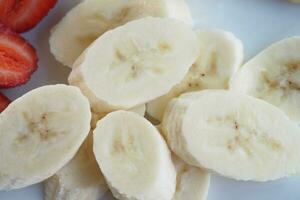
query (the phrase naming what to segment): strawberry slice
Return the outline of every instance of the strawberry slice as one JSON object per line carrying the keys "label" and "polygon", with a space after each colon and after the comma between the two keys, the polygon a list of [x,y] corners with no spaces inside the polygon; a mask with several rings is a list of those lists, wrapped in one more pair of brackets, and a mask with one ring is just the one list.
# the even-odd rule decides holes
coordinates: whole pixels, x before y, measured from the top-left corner
{"label": "strawberry slice", "polygon": [[37,68],[37,57],[35,49],[23,38],[19,35],[8,28],[2,24],[0,24],[0,87],[5,88],[14,87],[25,83],[29,80],[31,75]]}
{"label": "strawberry slice", "polygon": [[1,93],[0,94],[0,113],[10,104],[10,100],[5,96]]}
{"label": "strawberry slice", "polygon": [[48,13],[56,4],[57,0],[0,0],[0,20],[1,22],[17,32],[24,32],[29,30],[38,24]]}

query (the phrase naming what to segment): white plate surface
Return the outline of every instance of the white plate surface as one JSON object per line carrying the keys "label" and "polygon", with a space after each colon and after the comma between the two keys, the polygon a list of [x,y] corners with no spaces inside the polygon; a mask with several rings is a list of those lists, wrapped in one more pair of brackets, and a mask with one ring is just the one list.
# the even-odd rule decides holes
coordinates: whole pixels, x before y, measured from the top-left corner
{"label": "white plate surface", "polygon": [[[269,45],[274,42],[293,35],[300,35],[300,5],[291,4],[283,0],[187,0],[190,5],[196,28],[221,28],[232,32],[243,41],[245,48],[245,56],[246,61],[255,55]],[[49,32],[52,26],[57,23],[64,13],[77,3],[80,0],[60,0],[58,4],[48,17],[33,30],[23,35],[36,47],[39,55],[39,68],[28,84],[17,88],[1,91],[8,95],[10,98],[14,99],[32,89],[43,85],[59,83],[66,83],[68,73],[69,69],[56,62],[50,53],[48,44]],[[216,176],[213,176],[211,183],[208,200],[300,200],[300,177],[287,178],[276,181],[266,183],[240,182]],[[43,200],[43,194],[42,185],[40,184],[34,186],[14,191],[6,192],[0,192],[0,200]],[[105,200],[113,199],[108,195]]]}

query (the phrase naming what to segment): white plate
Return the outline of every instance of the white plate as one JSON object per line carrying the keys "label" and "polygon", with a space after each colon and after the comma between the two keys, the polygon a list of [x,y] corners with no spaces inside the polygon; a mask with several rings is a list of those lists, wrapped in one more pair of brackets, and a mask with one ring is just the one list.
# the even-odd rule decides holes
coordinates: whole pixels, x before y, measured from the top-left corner
{"label": "white plate", "polygon": [[[246,59],[247,60],[252,57],[270,44],[283,38],[295,35],[300,35],[300,5],[291,4],[283,0],[188,0],[192,11],[196,27],[212,27],[225,29],[231,31],[244,42]],[[25,35],[36,48],[39,55],[39,68],[28,84],[14,89],[4,90],[4,93],[13,99],[32,89],[42,85],[60,83],[66,83],[68,73],[69,69],[58,64],[49,52],[49,48],[48,41],[50,28],[59,21],[66,11],[76,4],[80,0],[61,0],[56,7],[46,19],[36,28]],[[215,176],[212,179],[208,200],[300,200],[300,177],[288,178],[266,183],[239,182]],[[40,184],[34,186],[19,190],[8,192],[0,192],[0,200],[43,200],[42,185]],[[108,196],[105,200],[111,199]]]}

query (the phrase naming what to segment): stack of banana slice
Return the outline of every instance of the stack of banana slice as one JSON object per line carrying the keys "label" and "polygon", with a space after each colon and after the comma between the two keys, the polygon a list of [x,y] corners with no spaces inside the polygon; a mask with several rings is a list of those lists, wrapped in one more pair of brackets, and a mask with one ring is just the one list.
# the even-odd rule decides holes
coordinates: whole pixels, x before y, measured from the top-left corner
{"label": "stack of banana slice", "polygon": [[223,30],[213,29],[193,30],[190,12],[184,0],[85,0],[70,11],[53,29],[50,39],[50,48],[57,60],[73,69],[68,78],[70,86],[64,85],[45,86],[29,92],[12,103],[0,116],[0,190],[10,190],[24,187],[43,181],[45,186],[45,200],[101,200],[109,190],[116,199],[125,200],[206,200],[209,188],[210,172],[238,180],[268,181],[300,173],[300,63],[300,37],[289,38],[272,45],[243,66],[243,43],[231,33]]}

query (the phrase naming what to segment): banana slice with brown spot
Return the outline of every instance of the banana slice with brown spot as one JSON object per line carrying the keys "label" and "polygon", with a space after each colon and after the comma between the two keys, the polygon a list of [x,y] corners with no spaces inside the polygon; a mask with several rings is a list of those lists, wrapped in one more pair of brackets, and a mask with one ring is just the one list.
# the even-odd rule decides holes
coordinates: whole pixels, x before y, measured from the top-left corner
{"label": "banana slice with brown spot", "polygon": [[173,18],[183,21],[191,25],[192,21],[191,16],[188,6],[184,0],[113,0],[84,0],[67,13],[65,17],[53,28],[50,39],[50,49],[56,59],[65,65],[72,67],[73,63],[88,46],[100,36],[107,31],[121,25],[123,25],[130,21],[149,16]]}
{"label": "banana slice with brown spot", "polygon": [[42,181],[53,175],[67,163],[75,154],[87,136],[90,129],[91,114],[89,102],[83,95],[78,88],[72,86],[62,85],[55,85],[41,87],[31,91],[13,102],[0,115],[0,150],[1,154],[0,161],[0,190],[10,190],[25,187]]}
{"label": "banana slice with brown spot", "polygon": [[229,82],[243,62],[243,47],[242,42],[229,32],[221,30],[214,29],[212,30],[205,30],[197,31],[198,43],[200,49],[198,57],[195,63],[190,67],[189,71],[183,80],[178,84],[167,94],[147,103],[146,107],[147,107],[146,111],[148,115],[161,122],[166,107],[170,100],[178,96],[183,93],[191,91],[196,91],[206,89],[227,89]]}
{"label": "banana slice with brown spot", "polygon": [[177,20],[172,19],[147,17],[142,19],[133,21],[107,32],[95,41],[78,59],[69,77],[70,84],[78,86],[89,99],[95,112],[110,112],[114,110],[127,110],[152,100],[169,92],[173,86],[180,82],[188,71],[189,67],[193,64],[197,57],[198,53],[197,36],[189,26]]}
{"label": "banana slice with brown spot", "polygon": [[283,111],[293,120],[300,123],[300,45],[300,37],[291,37],[278,42],[272,45],[248,62],[243,66],[232,80],[230,89],[238,92],[247,94],[264,100],[276,106]]}
{"label": "banana slice with brown spot", "polygon": [[171,149],[182,159],[191,165],[207,169],[227,177],[239,180],[266,181],[293,175],[300,172],[300,159],[299,155],[300,129],[296,123],[292,121],[280,110],[271,104],[256,98],[249,96],[224,90],[203,90],[205,91],[187,93],[171,101],[167,108],[162,124],[162,130]]}

